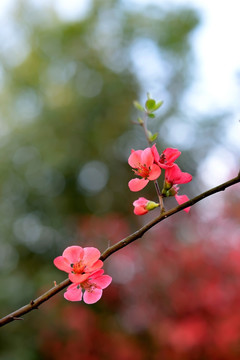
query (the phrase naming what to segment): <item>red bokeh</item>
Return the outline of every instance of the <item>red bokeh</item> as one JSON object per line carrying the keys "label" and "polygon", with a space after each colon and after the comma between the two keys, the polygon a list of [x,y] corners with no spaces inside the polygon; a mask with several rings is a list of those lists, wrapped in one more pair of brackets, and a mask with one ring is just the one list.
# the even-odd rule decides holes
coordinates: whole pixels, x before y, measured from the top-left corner
{"label": "red bokeh", "polygon": [[[45,359],[97,360],[101,359],[130,360],[162,359],[167,360],[240,360],[240,244],[239,209],[233,196],[233,207],[228,202],[217,215],[208,221],[203,220],[192,210],[190,216],[183,213],[171,218],[155,227],[141,239],[111,256],[104,264],[107,273],[113,277],[113,284],[104,291],[103,297],[99,303],[93,306],[87,306],[82,303],[73,304],[61,301],[54,315],[51,308],[45,307],[45,311],[54,316],[54,327],[41,333],[41,351]],[[100,245],[104,238],[113,243],[130,233],[127,222],[124,218],[115,214],[104,218],[86,217],[81,220],[80,235],[83,239],[91,237],[91,241]]]}

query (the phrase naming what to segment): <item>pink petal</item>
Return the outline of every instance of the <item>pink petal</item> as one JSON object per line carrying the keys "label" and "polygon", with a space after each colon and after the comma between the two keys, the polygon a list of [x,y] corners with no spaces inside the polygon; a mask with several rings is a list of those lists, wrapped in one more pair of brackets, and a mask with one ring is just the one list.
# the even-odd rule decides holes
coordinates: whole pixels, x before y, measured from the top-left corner
{"label": "pink petal", "polygon": [[141,162],[141,158],[142,150],[138,150],[136,151],[132,150],[131,154],[128,159],[128,162],[130,166],[134,168],[138,168],[138,167]]}
{"label": "pink petal", "polygon": [[91,265],[88,265],[86,271],[87,269],[87,273],[88,272],[96,271],[97,270],[103,266],[103,262],[101,260],[97,260],[96,262]]}
{"label": "pink petal", "polygon": [[152,163],[153,165],[154,158],[152,153],[151,148],[146,148],[146,149],[142,151],[141,158],[141,163],[142,165],[146,165],[146,167],[151,167]]}
{"label": "pink petal", "polygon": [[68,260],[62,256],[60,256],[56,258],[55,257],[54,262],[53,260],[55,266],[59,269],[68,273],[69,273],[73,270],[72,269]]}
{"label": "pink petal", "polygon": [[102,269],[100,269],[96,271],[89,276],[89,279],[90,281],[104,274],[104,270]]}
{"label": "pink petal", "polygon": [[192,179],[192,175],[188,174],[190,173],[182,172],[181,177],[178,182],[178,184],[184,184],[190,182]]}
{"label": "pink petal", "polygon": [[96,286],[102,289],[104,289],[111,284],[112,280],[112,279],[113,278],[108,275],[104,275],[100,276],[94,279],[93,282]]}
{"label": "pink petal", "polygon": [[156,147],[156,144],[154,144],[151,149],[154,159],[155,162],[158,163],[160,158],[160,156]]}
{"label": "pink petal", "polygon": [[169,164],[173,163],[181,154],[181,152],[177,149],[171,148],[167,148],[163,151],[163,155],[164,154],[166,159],[166,163]]}
{"label": "pink petal", "polygon": [[179,167],[175,164],[173,164],[173,166],[167,169],[166,168],[165,176],[168,182],[172,183],[173,184],[181,184],[190,182],[192,180],[192,176],[190,174],[182,172]]}
{"label": "pink petal", "polygon": [[101,254],[100,255],[100,251],[96,248],[92,247],[86,247],[83,249],[84,253],[83,258],[85,266],[86,265],[91,265],[96,262],[99,258]]}
{"label": "pink petal", "polygon": [[97,288],[96,288],[93,290],[89,291],[87,290],[84,292],[83,299],[85,303],[90,304],[96,303],[101,297],[102,295],[102,290]]}
{"label": "pink petal", "polygon": [[149,201],[145,198],[144,197],[140,197],[139,199],[134,201],[133,204],[135,208],[134,209],[134,214],[137,215],[143,215],[147,213],[148,211],[145,207]]}
{"label": "pink petal", "polygon": [[81,283],[88,279],[91,274],[92,273],[79,274],[69,273],[68,277],[69,277],[70,280],[74,283]]}
{"label": "pink petal", "polygon": [[133,204],[135,206],[146,206],[149,201],[150,200],[145,199],[147,198],[141,197],[140,198],[134,201]]}
{"label": "pink petal", "polygon": [[178,184],[178,179],[180,179],[181,173],[181,171],[179,167],[175,164],[173,166],[167,169],[166,169],[165,173],[165,177],[168,182],[172,184]]}
{"label": "pink petal", "polygon": [[[180,205],[188,201],[189,200],[188,196],[184,195],[175,195],[175,198],[179,205]],[[190,207],[188,207],[184,209],[183,210],[188,213],[190,211]]]}
{"label": "pink petal", "polygon": [[83,248],[79,246],[70,246],[65,249],[63,253],[63,257],[65,257],[70,263],[70,264],[79,262],[82,259],[84,252]]}
{"label": "pink petal", "polygon": [[72,284],[66,289],[68,290],[64,293],[64,297],[66,300],[73,301],[81,301],[82,299],[82,291],[81,286],[80,288],[78,284]]}
{"label": "pink petal", "polygon": [[147,211],[149,210],[147,210],[143,207],[137,206],[139,207],[135,207],[134,210],[134,214],[139,216],[144,215],[149,212]]}
{"label": "pink petal", "polygon": [[150,181],[148,180],[135,178],[135,179],[130,180],[128,184],[130,190],[134,192],[142,190],[148,183]]}
{"label": "pink petal", "polygon": [[154,163],[151,167],[151,168],[148,178],[150,180],[155,180],[160,176],[161,172],[161,170],[159,166],[155,164]]}

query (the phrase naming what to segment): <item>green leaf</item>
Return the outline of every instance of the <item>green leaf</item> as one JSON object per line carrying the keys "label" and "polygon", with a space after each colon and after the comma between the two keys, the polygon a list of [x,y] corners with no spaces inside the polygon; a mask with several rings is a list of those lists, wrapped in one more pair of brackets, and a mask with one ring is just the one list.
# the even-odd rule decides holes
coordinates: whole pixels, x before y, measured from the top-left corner
{"label": "green leaf", "polygon": [[137,109],[141,111],[145,111],[144,107],[137,101],[134,101],[133,104],[135,107]]}
{"label": "green leaf", "polygon": [[137,119],[140,125],[143,125],[144,123],[143,119],[139,117],[137,118],[139,119]]}
{"label": "green leaf", "polygon": [[163,103],[163,101],[159,101],[159,102],[155,104],[155,106],[154,111],[155,111],[161,107]]}
{"label": "green leaf", "polygon": [[156,134],[152,134],[149,138],[150,141],[152,142],[157,139],[158,135],[158,133],[154,133]]}
{"label": "green leaf", "polygon": [[152,113],[147,113],[147,116],[151,118],[155,118],[155,115]]}
{"label": "green leaf", "polygon": [[146,110],[151,112],[154,111],[156,104],[155,100],[153,99],[148,99],[145,104]]}
{"label": "green leaf", "polygon": [[151,142],[151,138],[153,135],[151,131],[147,130],[148,138]]}

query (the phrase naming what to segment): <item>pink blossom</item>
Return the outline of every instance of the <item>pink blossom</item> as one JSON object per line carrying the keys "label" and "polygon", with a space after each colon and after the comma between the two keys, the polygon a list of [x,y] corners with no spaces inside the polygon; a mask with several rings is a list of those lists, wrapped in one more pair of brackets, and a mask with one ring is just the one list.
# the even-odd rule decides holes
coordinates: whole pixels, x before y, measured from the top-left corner
{"label": "pink blossom", "polygon": [[169,184],[168,187],[171,185],[171,186],[175,184],[182,184],[190,182],[192,180],[192,176],[188,173],[184,172],[182,172],[178,166],[179,165],[174,164],[173,165],[165,170],[165,182]]}
{"label": "pink blossom", "polygon": [[152,201],[150,201],[143,197],[138,198],[140,199],[134,201],[133,204],[135,208],[134,209],[134,214],[139,215],[143,215],[147,213],[148,211],[152,210],[160,205]]}
{"label": "pink blossom", "polygon": [[177,149],[171,148],[167,148],[163,151],[161,155],[159,155],[158,151],[155,144],[154,144],[151,149],[154,157],[155,163],[161,167],[161,168],[166,169],[172,166],[175,160],[180,156],[181,152]]}
{"label": "pink blossom", "polygon": [[102,296],[103,289],[110,285],[112,278],[108,275],[103,275],[104,270],[100,269],[93,273],[84,281],[80,283],[74,283],[69,286],[64,294],[65,299],[72,301],[81,301],[83,296],[84,302],[88,304],[92,304],[97,302]]}
{"label": "pink blossom", "polygon": [[[178,195],[179,186],[178,188],[177,184],[189,183],[192,180],[192,176],[188,173],[182,172],[179,167],[175,164],[171,165],[173,166],[165,170],[165,178],[164,187],[161,193],[165,196],[175,196],[175,198],[178,203],[178,204],[182,204],[189,200],[189,198],[185,195]],[[191,207],[187,207],[184,211],[189,212]]]}
{"label": "pink blossom", "polygon": [[154,157],[150,148],[149,147],[144,150],[138,150],[136,151],[132,150],[131,154],[129,157],[128,162],[130,166],[137,170],[132,170],[136,173],[135,174],[141,177],[141,179],[137,178],[131,180],[128,184],[130,190],[135,192],[141,190],[148,184],[149,180],[155,180],[159,177],[161,173],[161,169],[158,165],[154,164]]}
{"label": "pink blossom", "polygon": [[68,273],[69,274],[69,278],[72,282],[76,282],[80,283],[86,280],[94,271],[99,270],[103,266],[103,262],[99,259],[100,255],[100,251],[93,247],[87,247],[83,248],[79,246],[70,246],[65,249],[62,256],[60,256],[54,259],[54,265],[59,269]]}

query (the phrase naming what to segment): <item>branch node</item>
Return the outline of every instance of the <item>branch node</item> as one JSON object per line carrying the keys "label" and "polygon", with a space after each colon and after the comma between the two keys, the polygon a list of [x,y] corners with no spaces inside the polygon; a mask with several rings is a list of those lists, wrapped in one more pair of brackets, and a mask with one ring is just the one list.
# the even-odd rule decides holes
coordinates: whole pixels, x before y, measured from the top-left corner
{"label": "branch node", "polygon": [[30,301],[30,305],[34,306],[32,305],[34,305],[34,301],[32,300]]}
{"label": "branch node", "polygon": [[25,320],[23,318],[19,317],[12,316],[11,318],[14,320]]}

